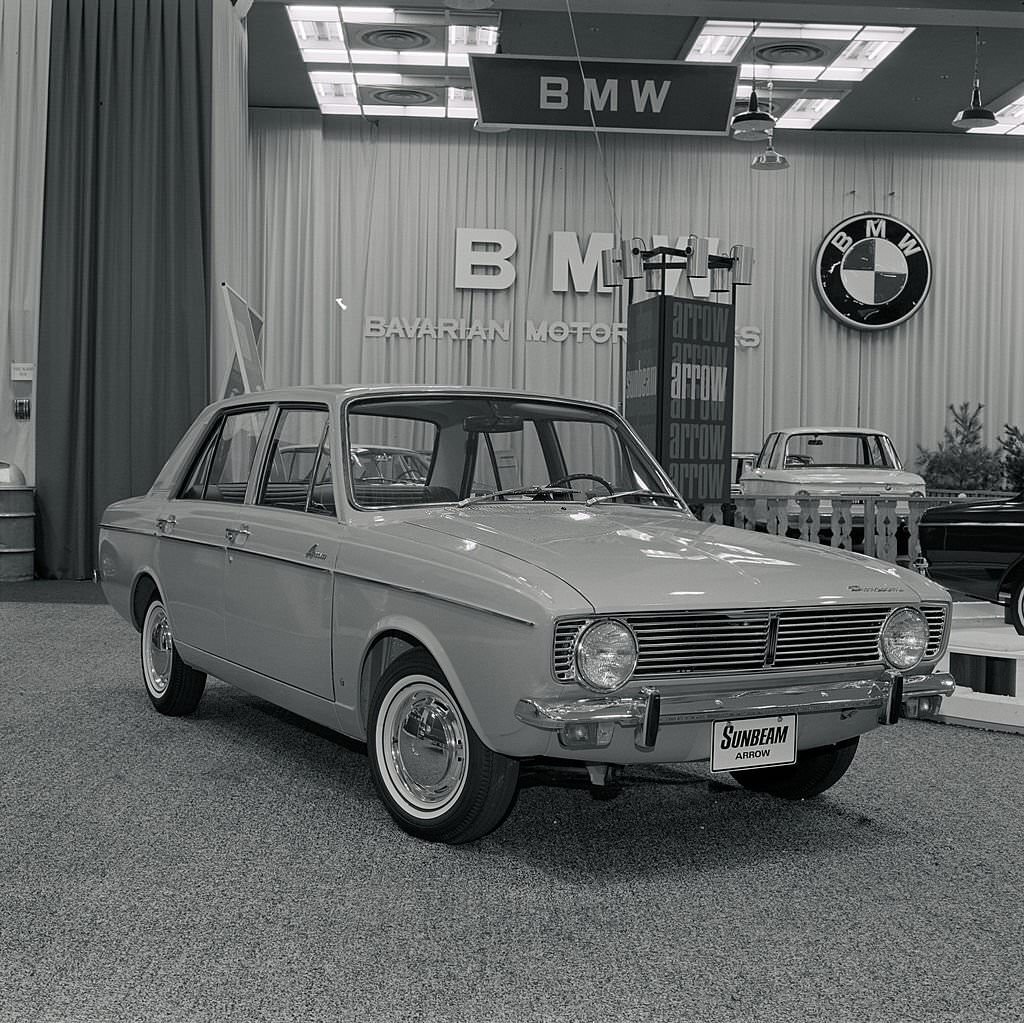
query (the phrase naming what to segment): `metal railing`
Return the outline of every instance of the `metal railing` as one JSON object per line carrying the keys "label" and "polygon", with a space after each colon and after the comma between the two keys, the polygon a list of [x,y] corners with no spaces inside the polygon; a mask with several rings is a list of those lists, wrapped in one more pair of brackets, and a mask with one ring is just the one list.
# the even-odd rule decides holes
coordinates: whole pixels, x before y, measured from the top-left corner
{"label": "metal railing", "polygon": [[[866,554],[889,562],[915,567],[921,563],[922,553],[919,538],[920,520],[925,511],[933,507],[966,501],[1008,499],[1011,495],[1000,492],[941,492],[927,497],[876,497],[857,495],[794,498],[734,497],[722,504],[706,504],[692,508],[701,520],[770,533]],[[823,515],[821,507],[823,501],[828,509]]]}

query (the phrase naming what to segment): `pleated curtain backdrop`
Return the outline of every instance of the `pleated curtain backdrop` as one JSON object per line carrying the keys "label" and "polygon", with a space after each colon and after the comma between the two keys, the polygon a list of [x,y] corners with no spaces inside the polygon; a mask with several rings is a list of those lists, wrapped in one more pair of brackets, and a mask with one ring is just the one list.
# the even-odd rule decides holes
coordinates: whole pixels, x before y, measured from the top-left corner
{"label": "pleated curtain backdrop", "polygon": [[[1006,421],[1023,423],[1024,257],[1017,242],[1024,231],[1024,139],[827,133],[781,133],[777,143],[793,163],[787,172],[764,174],[749,169],[757,148],[725,139],[606,135],[602,138],[615,205],[613,212],[597,147],[589,134],[538,132],[481,135],[467,125],[382,120],[377,125],[305,112],[257,110],[251,116],[250,236],[253,274],[249,295],[267,317],[267,375],[269,384],[406,382],[478,384],[532,389],[615,402],[620,389],[618,344],[525,340],[526,321],[607,322],[621,317],[614,295],[552,291],[552,232],[601,232],[676,238],[693,232],[756,248],[755,284],[738,292],[737,327],[759,332],[760,344],[737,349],[734,447],[756,450],[767,430],[788,425],[871,424],[891,432],[908,463],[918,442],[932,447],[941,436],[949,402],[983,401],[989,444]],[[844,327],[823,312],[812,287],[812,257],[829,230],[844,217],[868,210],[891,214],[921,233],[935,267],[931,294],[919,314],[892,330],[867,335]],[[515,286],[505,291],[459,291],[454,286],[454,241],[457,227],[506,229],[517,237]],[[511,342],[367,336],[366,318],[511,320]]]}
{"label": "pleated curtain backdrop", "polygon": [[50,5],[36,0],[4,0],[0,5],[0,140],[0,271],[0,460],[12,463],[25,473],[28,483],[34,483],[35,469],[34,421],[18,421],[13,418],[13,398],[34,396],[32,382],[11,383],[9,363],[35,363],[38,334],[45,142],[41,126],[46,123],[50,27]]}
{"label": "pleated curtain backdrop", "polygon": [[211,341],[210,396],[216,398],[233,354],[228,322],[219,284],[224,281],[243,296],[249,286],[248,201],[249,158],[248,141],[247,39],[243,25],[229,0],[213,0],[213,52],[216,56],[212,68],[210,175],[213,200],[210,209],[212,236],[210,314]]}
{"label": "pleated curtain backdrop", "polygon": [[53,7],[38,368],[38,574],[45,577],[86,578],[94,569],[98,517],[109,501],[146,491],[169,452],[206,401],[208,372],[210,83],[212,30],[210,0],[55,0]]}

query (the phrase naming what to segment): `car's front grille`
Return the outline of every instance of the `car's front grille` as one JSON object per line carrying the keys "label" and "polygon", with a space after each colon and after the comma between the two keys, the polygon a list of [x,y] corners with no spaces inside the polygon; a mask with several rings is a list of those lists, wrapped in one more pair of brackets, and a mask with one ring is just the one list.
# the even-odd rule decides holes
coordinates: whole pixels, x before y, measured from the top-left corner
{"label": "car's front grille", "polygon": [[[742,673],[858,666],[882,663],[877,639],[884,620],[896,605],[861,606],[624,614],[615,617],[629,624],[637,638],[639,650],[635,679],[710,673]],[[553,652],[554,675],[562,682],[575,679],[573,653],[576,636],[593,618],[563,619],[556,624]],[[930,629],[925,659],[933,659],[940,651],[946,628],[947,605],[922,605]]]}

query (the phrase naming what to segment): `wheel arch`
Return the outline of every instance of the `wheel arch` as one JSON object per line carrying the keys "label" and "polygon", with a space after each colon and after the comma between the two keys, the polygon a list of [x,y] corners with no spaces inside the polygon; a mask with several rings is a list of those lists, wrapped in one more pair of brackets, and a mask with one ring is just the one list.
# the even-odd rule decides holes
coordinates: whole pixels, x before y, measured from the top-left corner
{"label": "wheel arch", "polygon": [[131,621],[137,631],[141,631],[146,611],[154,596],[160,594],[160,589],[153,573],[147,569],[140,570],[132,584],[130,602]]}
{"label": "wheel arch", "polygon": [[1009,567],[1004,574],[1000,583],[998,589],[1003,591],[1008,590],[1012,591],[1016,586],[1024,580],[1024,554],[1021,554]]}
{"label": "wheel arch", "polygon": [[365,650],[360,664],[359,681],[359,718],[364,728],[368,727],[369,704],[375,682],[398,657],[413,649],[422,650],[430,656],[452,689],[462,711],[478,735],[484,741],[479,718],[467,697],[465,688],[442,644],[433,632],[422,623],[403,617],[396,617],[379,622]]}

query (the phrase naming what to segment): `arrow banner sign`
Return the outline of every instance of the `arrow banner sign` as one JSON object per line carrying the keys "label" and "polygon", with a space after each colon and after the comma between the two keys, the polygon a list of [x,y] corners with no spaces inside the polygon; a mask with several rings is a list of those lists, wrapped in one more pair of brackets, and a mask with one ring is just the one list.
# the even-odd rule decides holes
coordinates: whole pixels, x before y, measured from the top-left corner
{"label": "arrow banner sign", "polygon": [[564,130],[592,130],[595,125],[599,131],[728,135],[739,70],[738,66],[625,60],[582,60],[582,64],[573,58],[475,55],[471,57],[471,73],[482,127],[525,127]]}

